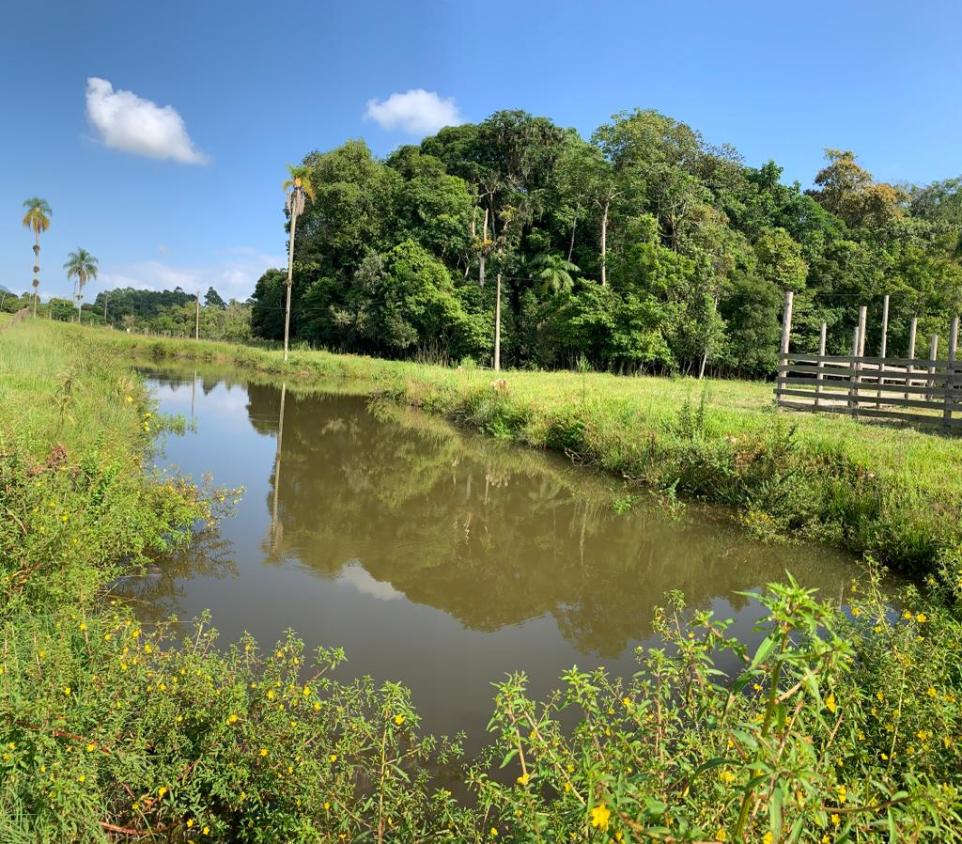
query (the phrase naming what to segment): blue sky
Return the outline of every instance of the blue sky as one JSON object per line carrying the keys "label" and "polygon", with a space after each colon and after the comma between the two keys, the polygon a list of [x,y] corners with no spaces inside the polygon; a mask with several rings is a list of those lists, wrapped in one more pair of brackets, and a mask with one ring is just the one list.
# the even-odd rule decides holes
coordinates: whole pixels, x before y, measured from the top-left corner
{"label": "blue sky", "polygon": [[88,296],[115,285],[216,287],[226,296],[246,297],[263,268],[285,263],[281,184],[285,164],[349,138],[364,137],[379,156],[419,135],[395,123],[388,129],[366,115],[368,103],[419,88],[437,95],[438,101],[391,101],[377,113],[383,121],[406,115],[421,126],[453,114],[473,122],[500,108],[523,108],[588,133],[613,113],[636,106],[655,108],[692,125],[714,143],[733,143],[752,165],[773,158],[785,168],[785,179],[810,183],[826,146],[852,148],[880,180],[924,182],[962,174],[962,48],[962,4],[955,0],[779,3],[769,2],[509,2],[287,2],[166,0],[162,3],[53,0],[40,4],[6,4],[0,40],[0,284],[16,290],[30,286],[31,236],[20,224],[22,200],[41,195],[53,206],[52,227],[42,244],[42,291],[64,295],[71,290],[60,268],[70,250],[81,245],[100,257],[101,279],[89,285]]}

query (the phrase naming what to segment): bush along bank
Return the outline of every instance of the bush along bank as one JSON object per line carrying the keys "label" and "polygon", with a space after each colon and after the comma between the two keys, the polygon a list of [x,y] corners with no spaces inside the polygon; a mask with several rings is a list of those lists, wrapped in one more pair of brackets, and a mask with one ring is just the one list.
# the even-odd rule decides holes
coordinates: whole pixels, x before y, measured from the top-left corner
{"label": "bush along bank", "polygon": [[[655,619],[665,645],[639,654],[641,672],[631,679],[570,670],[547,701],[532,701],[519,674],[495,688],[489,748],[463,771],[471,802],[433,786],[428,773],[456,761],[457,745],[422,734],[407,690],[396,684],[333,681],[328,675],[344,654],[322,648],[309,655],[294,635],[264,651],[251,639],[220,646],[206,618],[187,630],[174,622],[148,627],[104,591],[121,566],[156,556],[212,511],[192,488],[143,473],[143,453],[158,425],[136,381],[111,357],[74,335],[54,337],[28,325],[0,337],[0,422],[4,471],[0,506],[17,517],[2,520],[3,565],[4,589],[0,691],[0,838],[13,841],[539,841],[962,841],[962,708],[962,627],[944,588],[907,594],[894,615],[871,570],[853,586],[856,597],[844,611],[788,581],[762,595],[764,640],[748,654],[721,618],[687,609],[675,594]],[[744,667],[729,677],[715,667],[724,653],[733,653]],[[70,405],[60,412],[65,377],[73,378]]]}

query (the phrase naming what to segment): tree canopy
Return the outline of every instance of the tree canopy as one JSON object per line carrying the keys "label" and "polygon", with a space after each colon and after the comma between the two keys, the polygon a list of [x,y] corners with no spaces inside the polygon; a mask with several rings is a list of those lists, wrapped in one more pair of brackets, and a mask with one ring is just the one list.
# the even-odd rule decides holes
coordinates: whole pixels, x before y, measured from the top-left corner
{"label": "tree canopy", "polygon": [[[494,272],[503,275],[502,359],[514,367],[564,367],[584,356],[594,368],[733,374],[765,376],[775,367],[783,292],[796,291],[796,342],[814,347],[822,320],[828,323],[830,351],[846,349],[859,304],[868,304],[877,324],[883,294],[891,294],[890,350],[905,349],[910,318],[918,314],[920,331],[941,331],[962,303],[962,178],[922,186],[893,185],[876,181],[851,151],[826,149],[826,166],[814,176],[812,190],[782,183],[779,165],[747,166],[734,148],[709,144],[694,128],[651,109],[618,113],[588,138],[522,111],[499,111],[480,123],[448,127],[379,161],[359,139],[304,157],[301,167],[315,194],[298,223],[292,290],[293,338],[326,348],[396,357],[489,361],[493,344]],[[268,340],[282,337],[282,275],[271,269],[259,281],[252,300],[252,330]]]}

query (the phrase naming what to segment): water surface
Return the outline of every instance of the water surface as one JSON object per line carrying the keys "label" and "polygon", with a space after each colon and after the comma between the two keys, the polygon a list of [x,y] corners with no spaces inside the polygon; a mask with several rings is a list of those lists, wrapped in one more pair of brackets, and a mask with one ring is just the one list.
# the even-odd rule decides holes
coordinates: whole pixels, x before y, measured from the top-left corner
{"label": "water surface", "polygon": [[558,457],[458,432],[442,422],[410,412],[372,413],[364,397],[330,393],[296,394],[289,388],[155,372],[148,377],[161,410],[194,420],[191,431],[167,440],[160,462],[199,479],[208,472],[219,485],[247,487],[238,509],[155,584],[153,606],[189,619],[207,607],[226,641],[251,631],[266,648],[293,627],[308,645],[344,646],[349,660],[341,675],[369,674],[380,680],[398,680],[410,687],[427,729],[448,734],[465,728],[476,745],[491,712],[492,683],[511,671],[525,670],[535,694],[549,691],[565,668],[605,666],[624,675],[635,671],[634,648],[651,640],[651,615],[668,590],[683,590],[691,604],[737,618],[736,631],[748,640],[759,610],[736,592],[754,589],[790,570],[802,582],[836,596],[852,571],[850,559],[829,550],[808,546],[766,546],[751,539],[716,509],[689,507],[681,518],[644,495],[625,512],[627,489]]}

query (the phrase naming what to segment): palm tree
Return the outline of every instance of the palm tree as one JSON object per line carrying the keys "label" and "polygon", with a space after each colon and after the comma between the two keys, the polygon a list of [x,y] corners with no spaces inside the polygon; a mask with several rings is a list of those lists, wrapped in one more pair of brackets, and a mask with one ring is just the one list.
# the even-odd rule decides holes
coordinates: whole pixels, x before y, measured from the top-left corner
{"label": "palm tree", "polygon": [[81,305],[83,297],[83,288],[89,279],[96,279],[98,270],[98,260],[84,249],[79,247],[73,252],[69,253],[68,260],[64,265],[68,279],[75,278],[75,297],[77,304],[77,320],[80,321],[81,311]]}
{"label": "palm tree", "polygon": [[288,271],[286,285],[286,298],[284,332],[284,361],[288,360],[292,281],[294,248],[297,217],[303,213],[305,205],[305,198],[314,199],[315,193],[311,178],[310,168],[305,165],[288,165],[290,178],[283,183],[282,187],[287,194],[285,210],[290,219],[289,256]]}
{"label": "palm tree", "polygon": [[557,254],[544,254],[533,260],[532,265],[537,268],[535,276],[540,282],[544,289],[552,293],[567,292],[573,287],[573,279],[571,274],[579,271],[579,267]]}
{"label": "palm tree", "polygon": [[23,205],[27,210],[22,221],[24,226],[32,230],[35,236],[35,242],[33,249],[35,256],[33,269],[34,277],[32,283],[34,294],[33,314],[36,318],[39,283],[39,268],[40,234],[48,230],[52,213],[51,208],[45,199],[34,197],[24,201]]}

